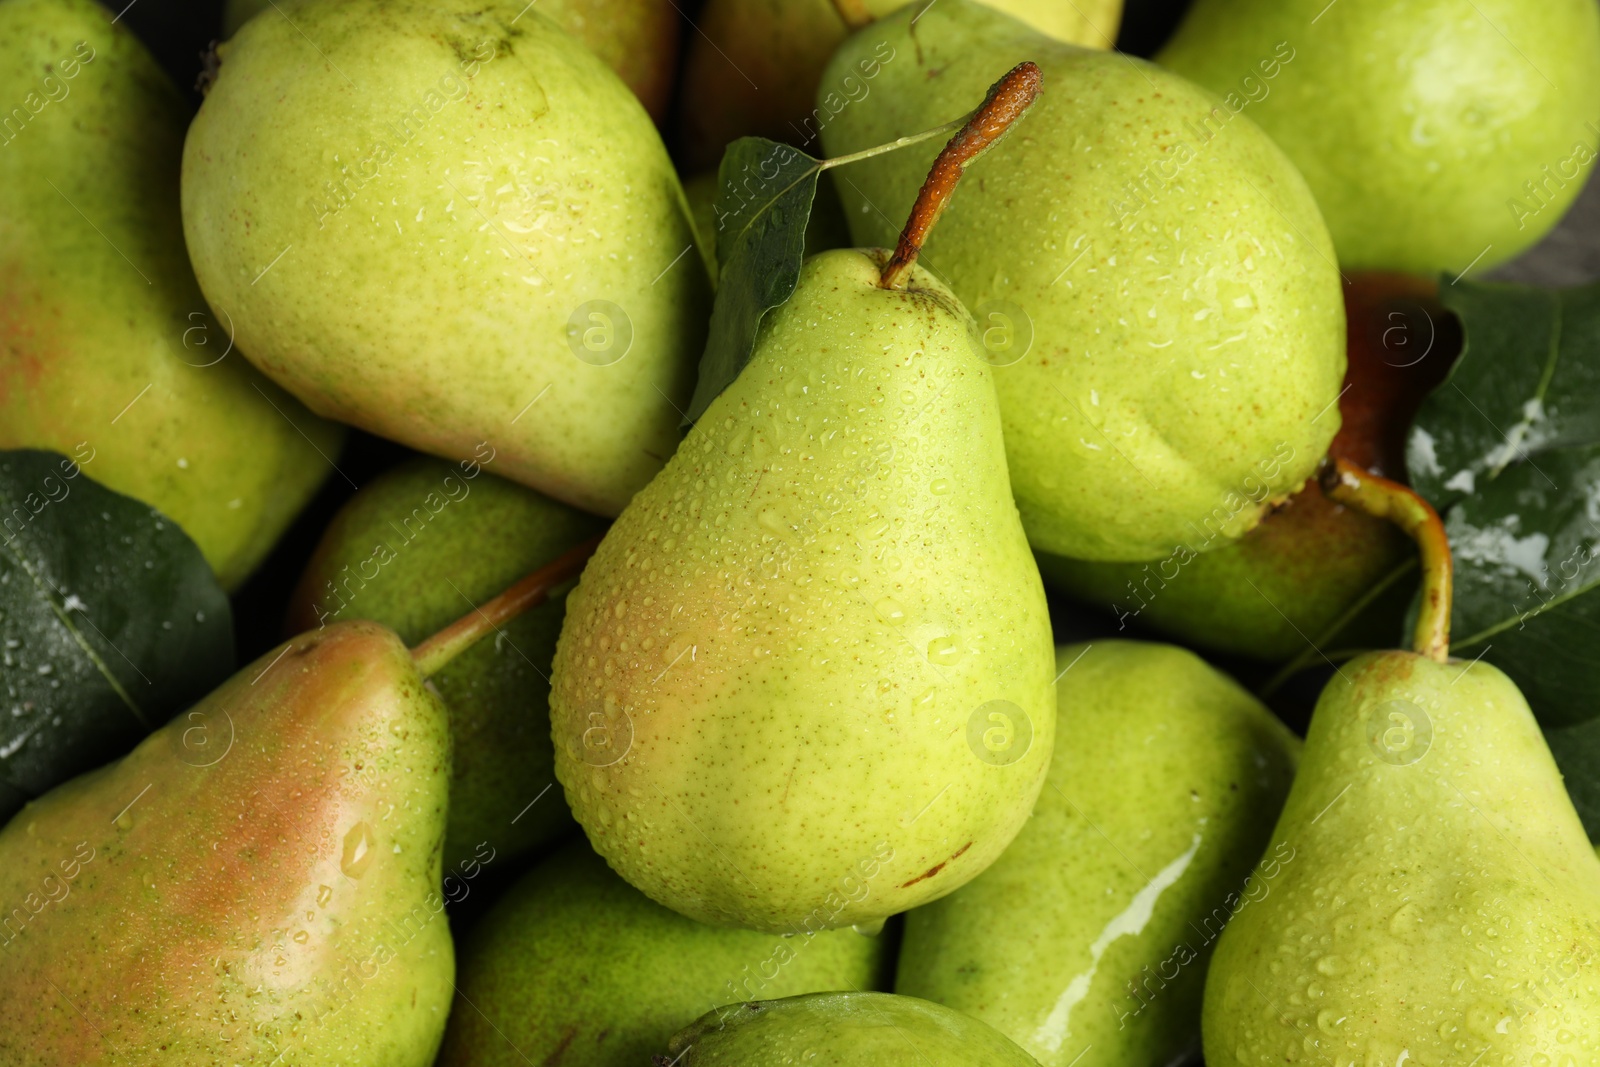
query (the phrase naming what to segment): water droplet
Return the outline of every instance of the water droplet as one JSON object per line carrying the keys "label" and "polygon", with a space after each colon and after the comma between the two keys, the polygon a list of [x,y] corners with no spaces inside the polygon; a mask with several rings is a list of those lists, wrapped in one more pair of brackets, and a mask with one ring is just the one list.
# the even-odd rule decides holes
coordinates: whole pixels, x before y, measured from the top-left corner
{"label": "water droplet", "polygon": [[930,662],[937,666],[954,666],[962,657],[962,650],[954,637],[948,635],[932,639],[927,646],[927,655]]}
{"label": "water droplet", "polygon": [[898,602],[891,598],[885,597],[877,602],[874,606],[876,613],[883,619],[892,623],[901,623],[905,617],[905,610]]}
{"label": "water droplet", "polygon": [[876,937],[881,933],[885,925],[886,919],[878,919],[872,921],[854,924],[852,928],[857,934],[868,937]]}
{"label": "water droplet", "polygon": [[309,940],[309,933],[304,930],[299,930],[293,936],[293,940],[299,944],[306,944]]}
{"label": "water droplet", "polygon": [[933,495],[947,495],[951,490],[951,482],[947,479],[942,477],[934,479],[930,486],[930,490]]}
{"label": "water droplet", "polygon": [[1327,955],[1320,958],[1316,964],[1316,970],[1326,976],[1335,976],[1341,973],[1343,969],[1343,961],[1336,955]]}
{"label": "water droplet", "polygon": [[368,823],[363,821],[356,824],[344,836],[341,864],[341,871],[348,877],[359,879],[366,871],[371,864],[374,854],[375,839],[372,829]]}

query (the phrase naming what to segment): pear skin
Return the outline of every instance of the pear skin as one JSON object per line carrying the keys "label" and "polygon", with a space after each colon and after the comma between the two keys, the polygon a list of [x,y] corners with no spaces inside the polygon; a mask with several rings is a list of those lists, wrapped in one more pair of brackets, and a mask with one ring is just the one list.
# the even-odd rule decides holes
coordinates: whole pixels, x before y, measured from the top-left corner
{"label": "pear skin", "polygon": [[[839,156],[929,128],[965,112],[997,78],[1021,61],[1036,61],[1044,77],[1040,98],[1016,133],[976,162],[925,246],[925,257],[980,322],[999,397],[1015,498],[1030,540],[1037,550],[1078,559],[1130,562],[1161,559],[1189,539],[1211,536],[1221,545],[1247,531],[1310,476],[1340,425],[1337,402],[1345,367],[1345,320],[1332,247],[1311,195],[1290,162],[1245,115],[1232,114],[1208,92],[1139,59],[1065,45],[973,0],[942,0],[920,13],[906,8],[853,35],[832,58],[823,84],[840,79],[886,41],[900,57],[882,67],[870,94],[842,110],[822,131],[828,156]],[[856,244],[892,242],[939,148],[928,142],[834,171]]]}
{"label": "pear skin", "polygon": [[469,455],[486,440],[498,451],[497,473],[586,511],[615,515],[674,451],[708,319],[709,289],[676,173],[649,115],[610,69],[557,25],[523,3],[410,0],[304,0],[289,19],[252,19],[223,49],[220,71],[187,136],[183,175],[183,222],[197,277],[211,305],[235,324],[240,347],[255,364],[315,410],[446,459]]}
{"label": "pear skin", "polygon": [[1175,1063],[1199,1043],[1201,994],[1209,951],[1244,887],[1253,860],[1262,854],[1294,774],[1299,741],[1248,692],[1186,650],[1166,645],[1110,640],[1058,650],[1058,734],[1048,780],[1028,824],[994,865],[955,893],[908,913],[895,992],[935,1001],[981,1020],[1005,1034],[1047,1067]]}
{"label": "pear skin", "polygon": [[[331,521],[301,578],[289,608],[288,629],[296,633],[351,619],[370,619],[390,627],[413,646],[580,542],[603,531],[604,522],[488,473],[475,459],[456,464],[420,457],[385,473],[354,496]],[[454,753],[444,867],[455,870],[485,845],[508,860],[545,846],[575,827],[555,783],[548,727],[549,669],[564,612],[564,596],[530,609],[461,654],[429,680],[450,711]]]}
{"label": "pear skin", "polygon": [[564,1067],[644,1066],[687,1021],[727,1002],[751,997],[774,998],[835,989],[870,989],[880,984],[889,954],[885,939],[840,929],[797,938],[703,925],[654,903],[618,878],[582,840],[566,846],[529,872],[480,920],[461,952],[458,1002],[440,1054],[439,1067],[494,1067],[558,1062]]}
{"label": "pear skin", "polygon": [[189,109],[142,45],[102,7],[87,0],[3,0],[0,11],[0,146],[0,449],[42,448],[90,458],[83,468],[97,482],[158,508],[195,541],[225,588],[234,589],[256,567],[323,480],[341,441],[341,430],[317,419],[253,369],[231,346],[226,317],[212,318],[189,265],[181,228],[176,182]]}
{"label": "pear skin", "polygon": [[[1413,577],[1402,579],[1375,603],[1363,608],[1362,601],[1414,553],[1410,541],[1392,524],[1330,500],[1313,479],[1240,539],[1216,547],[1217,537],[1191,537],[1164,560],[1143,564],[1087,562],[1039,553],[1040,569],[1048,587],[1061,589],[1096,607],[1112,609],[1122,625],[1135,619],[1194,646],[1268,661],[1285,660],[1312,647],[1365,647],[1392,643],[1416,582]],[[1440,382],[1462,349],[1459,323],[1438,302],[1436,281],[1401,274],[1352,274],[1344,292],[1348,321],[1346,378],[1338,403],[1342,423],[1327,452],[1383,476],[1405,480],[1405,440],[1421,402]]]}
{"label": "pear skin", "polygon": [[[636,96],[659,125],[670,102],[676,72],[681,19],[670,0],[541,0],[538,10],[573,35],[613,69]],[[226,0],[223,19],[224,37],[232,37],[248,20],[274,4],[283,8],[290,0]]]}
{"label": "pear skin", "polygon": [[708,1014],[676,1036],[657,1063],[670,1062],[686,1067],[749,1067],[794,1063],[829,1067],[1034,1067],[1036,1061],[987,1025],[942,1006],[903,996],[866,992],[824,993],[729,1006]]}
{"label": "pear skin", "polygon": [[1206,1059],[1252,1066],[1283,1063],[1290,1048],[1304,1064],[1414,1063],[1427,1067],[1477,1063],[1594,1063],[1600,1052],[1600,867],[1529,707],[1511,680],[1484,662],[1442,664],[1405,651],[1364,655],[1343,665],[1324,691],[1312,718],[1299,770],[1272,839],[1293,855],[1270,880],[1254,874],[1248,898],[1222,934],[1208,972],[1203,1020]]}
{"label": "pear skin", "polygon": [[0,926],[0,1001],[29,1007],[0,1028],[0,1061],[30,1067],[119,1063],[181,1067],[233,1063],[384,1067],[426,1067],[432,1060],[450,1007],[453,949],[438,889],[451,751],[446,711],[427,689],[392,630],[356,621],[302,636],[264,655],[120,761],[62,785],[23,810],[0,833],[0,899],[8,910]]}
{"label": "pear skin", "polygon": [[976,354],[970,318],[942,285],[918,267],[904,291],[877,288],[886,251],[836,250],[807,260],[794,295],[765,319],[750,363],[704,414],[670,463],[613,526],[572,594],[554,665],[551,710],[557,775],[593,846],[622,876],[657,901],[701,922],[791,933],[876,921],[952,891],[992,862],[1024,822],[1042,784],[1054,734],[1053,650],[1042,588],[1009,494],[989,368]]}
{"label": "pear skin", "polygon": [[[880,64],[902,61],[908,53],[889,46],[877,51],[868,65],[820,88],[823,68],[849,31],[838,7],[858,6],[864,14],[878,19],[903,6],[921,8],[924,0],[744,0],[709,0],[697,18],[697,32],[689,41],[679,113],[680,146],[686,165],[693,170],[715,170],[727,144],[741,136],[760,135],[817,152],[819,131],[839,111],[870,94]],[[1123,0],[993,0],[993,5],[1058,40],[1095,48],[1111,48],[1118,32]]]}
{"label": "pear skin", "polygon": [[1298,167],[1318,200],[1344,268],[1429,273],[1483,271],[1528,249],[1553,228],[1587,182],[1600,148],[1600,11],[1588,0],[1474,0],[1467,19],[1451,0],[1356,0],[1320,14],[1318,0],[1198,0],[1157,58],[1161,64],[1211,89],[1260,125]]}

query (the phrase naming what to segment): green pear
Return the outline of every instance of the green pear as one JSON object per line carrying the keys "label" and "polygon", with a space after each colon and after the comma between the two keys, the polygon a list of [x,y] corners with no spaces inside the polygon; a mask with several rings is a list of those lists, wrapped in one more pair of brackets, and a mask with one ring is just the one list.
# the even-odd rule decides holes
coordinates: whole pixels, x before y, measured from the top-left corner
{"label": "green pear", "polygon": [[[838,78],[822,79],[823,68],[849,31],[851,23],[882,17],[904,6],[922,8],[927,0],[709,0],[696,20],[697,33],[690,39],[679,107],[680,147],[686,163],[694,170],[715,169],[727,144],[740,136],[760,135],[815,151],[819,132],[839,111],[870,95],[881,64],[907,63],[914,53],[884,41],[867,65]],[[990,4],[1059,40],[1096,48],[1110,49],[1117,35],[1123,0],[989,0]]]}
{"label": "green pear", "polygon": [[971,319],[943,285],[917,267],[906,290],[878,287],[886,251],[835,250],[807,259],[793,297],[766,317],[749,364],[712,404],[668,465],[613,525],[572,595],[554,664],[551,706],[557,777],[596,850],[628,881],[662,904],[703,922],[790,933],[876,921],[952,891],[989,865],[1022,826],[1042,784],[1054,734],[1053,652],[1043,591],[1010,497],[990,370],[975,351]]}
{"label": "green pear", "polygon": [[[663,119],[671,99],[676,70],[681,19],[670,0],[541,0],[537,9],[583,43],[617,73],[658,123]],[[288,10],[296,0],[226,0],[223,17],[224,37],[231,37],[251,18],[270,7]]]}
{"label": "green pear", "polygon": [[992,1025],[1048,1067],[1175,1063],[1198,1044],[1205,960],[1242,891],[1253,859],[1261,855],[1293,777],[1299,741],[1248,692],[1186,650],[1164,645],[1112,640],[1058,650],[1058,734],[1048,782],[1026,827],[993,866],[953,894],[909,913],[895,991],[947,1005]]}
{"label": "green pear", "polygon": [[627,1067],[646,1064],[689,1019],[730,1000],[877,986],[889,957],[884,940],[842,929],[796,938],[702,925],[656,904],[619,879],[581,839],[567,846],[521,878],[481,920],[462,950],[458,997],[438,1063],[440,1067],[492,1067],[559,1062],[564,1067]]}
{"label": "green pear", "polygon": [[[1086,560],[1160,560],[1182,542],[1211,535],[1221,544],[1248,531],[1270,507],[1303,485],[1339,427],[1337,400],[1344,371],[1344,318],[1332,249],[1306,185],[1282,153],[1247,119],[1230,115],[1209,93],[1138,59],[1064,45],[972,0],[943,0],[920,14],[905,9],[851,37],[831,61],[823,83],[835,81],[887,40],[903,58],[883,67],[869,96],[842,111],[822,132],[828,155],[834,157],[924,129],[969,105],[996,77],[1022,60],[1035,60],[1043,72],[1043,92],[1025,128],[977,162],[926,246],[926,259],[985,327],[985,352],[994,364],[1013,490],[1031,543],[1041,551]],[[932,147],[919,145],[838,170],[839,189],[857,244],[891,242],[926,173]]]}
{"label": "green pear", "polygon": [[706,326],[709,290],[676,174],[649,118],[619,78],[557,26],[524,3],[409,0],[305,0],[286,18],[254,18],[223,48],[220,72],[187,137],[183,173],[183,222],[197,276],[213,308],[230,319],[249,358],[314,409],[433,454],[460,457],[487,440],[499,451],[496,472],[582,509],[615,515],[673,453]]}
{"label": "green pear", "polygon": [[103,8],[87,0],[0,0],[0,172],[0,449],[44,448],[76,456],[93,479],[161,510],[195,541],[225,587],[234,588],[256,567],[322,481],[340,444],[340,431],[316,419],[231,350],[227,319],[212,320],[189,265],[181,228],[176,182],[188,107],[142,45]]}
{"label": "green pear", "polygon": [[1465,9],[1451,0],[1338,0],[1198,0],[1158,58],[1162,64],[1218,92],[1230,113],[1248,113],[1298,166],[1316,197],[1345,268],[1461,273],[1507,261],[1552,229],[1585,184],[1600,149],[1600,14],[1592,0],[1475,0]]}
{"label": "green pear", "polygon": [[1243,906],[1220,938],[1207,978],[1204,1012],[1205,1051],[1209,1063],[1281,1064],[1291,1057],[1308,1064],[1594,1063],[1599,1055],[1600,867],[1529,707],[1510,679],[1487,663],[1437,662],[1406,651],[1371,653],[1342,665],[1314,710],[1299,771],[1273,836],[1277,847],[1293,856],[1272,879],[1257,873]]}
{"label": "green pear", "polygon": [[[684,186],[696,232],[697,243],[705,259],[714,284],[718,277],[717,238],[720,226],[715,204],[718,193],[718,173],[709,172],[689,179]],[[805,234],[805,254],[809,256],[819,252],[848,246],[850,242],[849,232],[837,194],[830,183],[822,182],[818,186]]]}
{"label": "green pear", "polygon": [[[603,522],[486,472],[477,459],[454,464],[423,457],[404,463],[366,486],[345,505],[329,525],[298,584],[289,610],[288,629],[297,633],[349,619],[370,619],[390,627],[412,646],[602,529]],[[478,642],[429,679],[450,710],[454,756],[443,864],[452,871],[475,856],[485,842],[495,855],[514,858],[548,844],[575,826],[555,784],[547,715],[550,665],[564,612],[564,597],[555,597],[500,627],[495,639]]]}
{"label": "green pear", "polygon": [[0,1032],[0,1062],[36,1067],[117,1063],[174,1067],[246,1063],[341,1067],[427,1067],[442,1036],[452,988],[453,950],[438,884],[451,751],[446,716],[392,630],[355,621],[298,637],[250,665],[119,762],[66,783],[26,807],[0,833],[0,897],[8,911],[0,926],[0,1000],[17,1008]]}
{"label": "green pear", "polygon": [[[1392,524],[1330,500],[1314,479],[1242,537],[1215,548],[1215,538],[1189,538],[1163,560],[1141,564],[1090,562],[1040,554],[1038,560],[1045,582],[1101,609],[1111,608],[1122,626],[1135,619],[1191,645],[1272,662],[1314,652],[1315,647],[1380,647],[1391,644],[1415,587],[1414,574],[1382,586],[1413,553],[1409,540]],[[1344,291],[1348,325],[1346,379],[1338,401],[1342,425],[1327,451],[1377,473],[1404,479],[1406,438],[1422,399],[1438,385],[1462,349],[1459,324],[1439,303],[1436,281],[1403,274],[1352,274]]]}
{"label": "green pear", "polygon": [[813,1067],[1036,1067],[1034,1059],[984,1023],[936,1004],[890,994],[856,992],[814,994],[732,1006],[709,1013],[671,1040],[668,1056],[657,1057],[656,1062],[684,1067],[775,1067],[782,1064],[802,1064]]}

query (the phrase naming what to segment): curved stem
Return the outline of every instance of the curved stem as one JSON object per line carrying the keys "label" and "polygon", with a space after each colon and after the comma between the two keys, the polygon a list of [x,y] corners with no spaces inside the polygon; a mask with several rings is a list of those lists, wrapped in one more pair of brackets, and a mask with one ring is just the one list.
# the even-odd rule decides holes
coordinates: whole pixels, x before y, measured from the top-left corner
{"label": "curved stem", "polygon": [[940,153],[922,187],[892,256],[882,271],[879,286],[885,289],[902,288],[927,236],[947,206],[967,166],[1000,140],[1028,110],[1039,95],[1042,77],[1038,67],[1032,62],[1024,62],[1015,67],[991,87],[983,103]]}
{"label": "curved stem", "polygon": [[432,676],[477,642],[531,608],[545,601],[556,588],[578,576],[599,545],[602,538],[598,536],[575,547],[554,561],[534,572],[440,631],[425,639],[412,650],[413,660],[423,677]]}
{"label": "curved stem", "polygon": [[1418,544],[1422,574],[1422,600],[1413,640],[1413,651],[1441,663],[1448,659],[1453,566],[1448,539],[1438,513],[1428,502],[1407,486],[1372,474],[1344,459],[1328,461],[1320,476],[1323,492],[1331,499],[1371,515],[1392,521]]}
{"label": "curved stem", "polygon": [[833,0],[833,5],[838,14],[850,31],[854,31],[872,23],[875,19],[867,8],[864,0]]}

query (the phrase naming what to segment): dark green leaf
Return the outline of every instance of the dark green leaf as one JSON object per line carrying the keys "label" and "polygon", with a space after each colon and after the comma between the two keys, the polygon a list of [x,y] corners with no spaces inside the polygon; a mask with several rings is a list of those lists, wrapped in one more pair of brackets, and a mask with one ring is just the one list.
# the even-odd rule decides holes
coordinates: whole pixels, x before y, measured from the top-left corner
{"label": "dark green leaf", "polygon": [[796,287],[804,257],[805,235],[821,171],[821,162],[791,147],[762,138],[746,137],[734,142],[726,149],[719,172],[719,188],[714,210],[719,279],[705,352],[702,357],[696,389],[687,414],[688,423],[697,420],[711,403],[735,379],[751,357],[764,314],[788,299]]}
{"label": "dark green leaf", "polygon": [[176,524],[150,507],[98,485],[73,462],[53,452],[31,451],[0,452],[0,821],[53,785],[126,753],[154,728],[210,690],[234,670],[230,605],[197,548]]}
{"label": "dark green leaf", "polygon": [[1600,841],[1600,719],[1594,719],[1576,726],[1560,729],[1546,729],[1545,734],[1573,802],[1591,840]]}
{"label": "dark green leaf", "polygon": [[1458,657],[1481,657],[1501,668],[1518,684],[1546,728],[1569,727],[1600,715],[1600,570],[1600,314],[1600,285],[1562,291],[1463,283],[1442,286],[1443,301],[1462,321],[1466,346],[1450,377],[1423,405],[1408,445],[1408,464],[1413,484],[1444,513],[1457,568],[1452,650]]}

